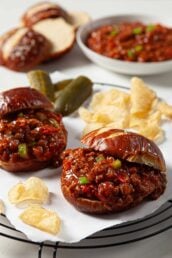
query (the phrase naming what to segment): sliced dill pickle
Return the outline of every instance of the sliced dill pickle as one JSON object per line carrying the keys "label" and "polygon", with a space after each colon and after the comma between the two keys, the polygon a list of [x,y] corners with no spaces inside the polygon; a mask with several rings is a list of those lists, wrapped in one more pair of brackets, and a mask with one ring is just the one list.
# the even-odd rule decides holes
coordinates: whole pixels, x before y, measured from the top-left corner
{"label": "sliced dill pickle", "polygon": [[92,81],[88,78],[84,76],[80,76],[75,79],[71,81],[71,83],[67,84],[69,85],[62,90],[61,90],[59,95],[56,101],[55,102],[55,111],[60,113],[65,116],[70,114],[72,113],[80,107],[87,98],[91,95],[92,91],[93,85]]}
{"label": "sliced dill pickle", "polygon": [[28,71],[27,76],[31,87],[34,88],[39,91],[44,95],[48,97],[50,101],[54,101],[54,87],[51,81],[49,74],[44,71],[40,70],[34,70],[29,72]]}

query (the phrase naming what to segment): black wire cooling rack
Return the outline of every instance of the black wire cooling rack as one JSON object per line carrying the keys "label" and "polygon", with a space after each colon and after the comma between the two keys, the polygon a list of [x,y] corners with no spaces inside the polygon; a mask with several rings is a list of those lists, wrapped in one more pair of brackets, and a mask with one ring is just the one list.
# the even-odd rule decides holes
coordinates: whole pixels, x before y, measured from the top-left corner
{"label": "black wire cooling rack", "polygon": [[[79,251],[85,249],[98,249],[118,246],[128,244],[139,241],[149,238],[153,237],[166,231],[172,229],[172,200],[168,200],[162,207],[155,212],[141,219],[134,221],[125,223],[106,229],[95,234],[83,240],[78,243],[72,244],[66,244],[59,242],[33,242],[27,239],[24,234],[17,230],[12,226],[4,215],[0,215],[0,236],[16,241],[22,242],[27,244],[34,245],[38,247],[38,258],[43,258],[43,248],[46,247],[52,248],[53,252],[53,258],[57,258],[57,253],[59,249],[74,249]],[[128,89],[128,87],[111,84],[95,82],[94,84],[103,86],[105,85],[118,87],[119,88]]]}
{"label": "black wire cooling rack", "polygon": [[[0,220],[0,236],[2,236],[11,239],[11,240],[23,242],[29,244],[38,246],[38,258],[42,258],[43,252],[43,247],[48,247],[53,249],[53,258],[57,258],[57,253],[59,249],[77,249],[78,251],[84,249],[96,249],[112,247],[128,244],[150,238],[162,233],[172,228],[172,199],[167,202],[159,209],[150,215],[138,220],[126,223],[113,227],[106,229],[95,234],[83,240],[78,243],[72,244],[66,244],[59,242],[43,242],[39,243],[37,242],[33,242],[27,239],[24,234],[17,230],[11,225],[9,223],[5,215],[1,215]],[[8,230],[8,233],[5,232]]]}

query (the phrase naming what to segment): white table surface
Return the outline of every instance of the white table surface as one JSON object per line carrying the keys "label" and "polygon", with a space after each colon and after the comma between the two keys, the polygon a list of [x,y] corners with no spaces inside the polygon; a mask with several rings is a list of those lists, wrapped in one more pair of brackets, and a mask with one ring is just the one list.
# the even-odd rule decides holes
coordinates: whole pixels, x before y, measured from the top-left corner
{"label": "white table surface", "polygon": [[[172,18],[172,0],[64,0],[60,2],[67,10],[82,10],[87,12],[94,18],[113,14],[126,13],[137,13],[159,15],[167,16]],[[76,258],[97,257],[101,258],[105,257],[109,258],[113,257],[124,258],[172,258],[172,230],[161,234],[153,238],[127,245],[98,250],[82,251],[59,250],[57,257],[62,258],[74,257]],[[70,76],[76,76],[81,74],[86,75],[93,79],[94,81],[109,82],[129,86],[130,76],[122,75],[107,71],[93,64],[88,59],[87,60],[76,45],[69,54],[62,58],[49,64],[43,66],[43,68],[50,72],[58,70],[62,72],[66,73]],[[20,16],[27,7],[34,3],[39,2],[35,0],[30,0],[26,1],[22,0],[0,0],[0,34],[13,27],[17,26],[18,20]],[[33,258],[37,257],[37,247],[20,243],[0,237],[0,258]],[[141,77],[150,85],[163,97],[163,94],[167,92],[172,95],[172,72],[158,75]],[[16,86],[27,85],[27,80],[24,73],[16,73],[0,67],[0,90]],[[45,258],[52,257],[52,250],[46,248],[43,253]]]}

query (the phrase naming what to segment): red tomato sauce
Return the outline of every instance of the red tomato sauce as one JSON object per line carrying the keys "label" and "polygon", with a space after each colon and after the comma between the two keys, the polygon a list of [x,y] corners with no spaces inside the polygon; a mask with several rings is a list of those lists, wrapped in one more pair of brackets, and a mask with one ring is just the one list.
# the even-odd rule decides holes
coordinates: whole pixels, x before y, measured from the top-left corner
{"label": "red tomato sauce", "polygon": [[89,34],[85,44],[92,50],[102,55],[106,56],[110,58],[128,61],[141,62],[156,62],[168,60],[172,60],[172,29],[164,26],[160,24],[150,24],[146,25],[140,22],[136,22],[130,23],[125,22],[117,25],[110,25],[102,26],[96,29]]}

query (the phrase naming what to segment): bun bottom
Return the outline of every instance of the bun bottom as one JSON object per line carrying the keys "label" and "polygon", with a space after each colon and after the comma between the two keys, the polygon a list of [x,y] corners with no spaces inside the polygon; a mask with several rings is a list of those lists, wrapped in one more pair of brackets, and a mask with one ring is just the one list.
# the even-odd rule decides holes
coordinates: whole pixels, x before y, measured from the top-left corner
{"label": "bun bottom", "polygon": [[31,172],[39,170],[45,168],[48,164],[48,162],[42,162],[35,159],[33,160],[29,159],[31,160],[29,160],[18,162],[12,163],[14,162],[6,162],[0,161],[0,167],[7,171],[15,173],[20,172]]}
{"label": "bun bottom", "polygon": [[139,193],[138,192],[138,197],[135,196],[135,199],[134,197],[130,199],[129,195],[128,197],[128,201],[124,203],[121,199],[121,204],[116,204],[118,205],[113,204],[113,206],[105,205],[107,204],[103,202],[98,200],[94,200],[83,198],[79,198],[75,199],[71,194],[70,190],[67,186],[62,183],[62,191],[64,196],[68,202],[72,204],[75,208],[82,212],[90,214],[109,214],[121,212],[135,207],[143,202],[147,199],[148,200],[155,200],[164,192],[165,188],[165,187],[162,186],[162,189],[158,196],[155,196],[154,194],[147,196],[139,195]]}

